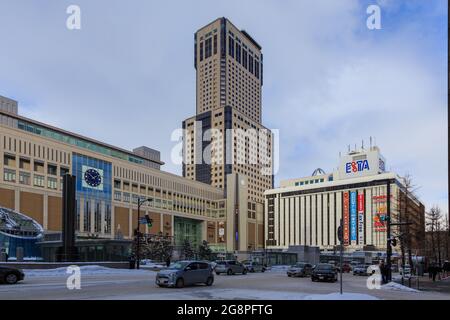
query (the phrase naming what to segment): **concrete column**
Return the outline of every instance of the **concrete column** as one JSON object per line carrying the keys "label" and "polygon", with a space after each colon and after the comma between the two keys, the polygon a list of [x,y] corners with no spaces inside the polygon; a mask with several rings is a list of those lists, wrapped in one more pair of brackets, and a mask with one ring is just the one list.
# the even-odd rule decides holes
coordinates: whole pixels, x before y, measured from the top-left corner
{"label": "concrete column", "polygon": [[15,188],[15,201],[14,208],[15,206],[15,211],[20,212],[20,190],[19,188]]}
{"label": "concrete column", "polygon": [[90,220],[91,224],[90,228],[90,232],[93,233],[95,232],[95,201],[93,200],[89,200],[90,202],[90,214],[91,212]]}
{"label": "concrete column", "polygon": [[115,209],[114,204],[113,206],[111,202],[111,238],[114,239],[115,237],[115,231],[116,233],[115,226],[115,218],[114,207]]}
{"label": "concrete column", "polygon": [[[44,230],[47,230],[48,228],[48,194],[44,194],[43,199],[43,226]],[[62,212],[61,213],[62,215]]]}
{"label": "concrete column", "polygon": [[101,234],[104,235],[105,235],[105,228],[106,224],[105,220],[106,206],[104,201],[102,201],[101,204],[101,209],[100,207],[101,213]]}
{"label": "concrete column", "polygon": [[79,231],[80,233],[84,232],[84,199],[83,197],[80,197],[78,201],[79,201],[80,214],[80,218]]}

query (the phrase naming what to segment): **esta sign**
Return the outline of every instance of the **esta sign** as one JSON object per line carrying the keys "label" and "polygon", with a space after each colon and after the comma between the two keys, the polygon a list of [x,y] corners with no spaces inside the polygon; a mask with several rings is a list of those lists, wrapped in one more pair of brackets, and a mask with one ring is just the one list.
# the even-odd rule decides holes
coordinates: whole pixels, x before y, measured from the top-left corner
{"label": "esta sign", "polygon": [[365,170],[369,171],[369,164],[368,160],[359,160],[357,161],[347,162],[345,166],[345,170],[346,174],[353,173],[361,172]]}

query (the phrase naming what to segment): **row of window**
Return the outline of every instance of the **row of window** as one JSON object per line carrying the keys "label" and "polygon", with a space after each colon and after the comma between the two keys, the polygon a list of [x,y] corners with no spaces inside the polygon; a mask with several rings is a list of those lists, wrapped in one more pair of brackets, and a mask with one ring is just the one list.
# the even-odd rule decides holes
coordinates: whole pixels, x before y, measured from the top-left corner
{"label": "row of window", "polygon": [[[37,174],[33,174],[33,182],[31,179],[31,174],[27,172],[19,171],[19,178],[17,182],[17,175],[16,170],[9,169],[4,167],[4,171],[3,180],[6,182],[14,183],[18,182],[24,185],[31,185],[32,181],[33,186],[45,188],[45,176]],[[51,177],[47,177],[47,188],[49,189],[58,190],[58,178]],[[62,179],[59,183],[62,190]]]}

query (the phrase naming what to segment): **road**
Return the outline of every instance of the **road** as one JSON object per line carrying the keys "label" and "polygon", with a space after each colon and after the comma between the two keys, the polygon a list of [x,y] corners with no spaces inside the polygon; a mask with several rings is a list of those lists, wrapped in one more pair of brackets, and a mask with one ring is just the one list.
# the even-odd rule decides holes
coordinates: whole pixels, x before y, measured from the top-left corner
{"label": "road", "polygon": [[[229,276],[225,275],[215,276],[215,281],[212,287],[201,285],[181,289],[165,288],[160,288],[155,285],[155,272],[143,270],[130,270],[129,274],[123,271],[118,274],[105,274],[81,275],[81,289],[69,290],[66,286],[67,277],[63,275],[40,277],[28,277],[23,281],[15,285],[0,285],[0,299],[49,299],[53,300],[68,299],[162,299],[166,300],[177,299],[280,299],[284,300],[301,299],[312,294],[327,294],[339,292],[339,283],[326,283],[312,282],[310,278],[290,278],[282,271]],[[369,290],[366,286],[366,277],[362,277],[344,274],[344,292],[367,294],[380,299],[423,299],[450,300],[450,294],[434,292],[411,292],[384,290]]]}

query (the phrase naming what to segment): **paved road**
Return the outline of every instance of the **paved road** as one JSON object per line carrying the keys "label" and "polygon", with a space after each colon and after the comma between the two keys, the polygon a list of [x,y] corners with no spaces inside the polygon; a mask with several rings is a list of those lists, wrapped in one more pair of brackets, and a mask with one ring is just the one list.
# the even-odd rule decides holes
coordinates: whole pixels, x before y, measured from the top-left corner
{"label": "paved road", "polygon": [[[0,285],[0,299],[137,299],[272,299],[301,299],[307,295],[314,294],[327,294],[339,291],[339,283],[324,283],[312,282],[310,278],[288,278],[284,272],[271,272],[229,276],[225,275],[215,276],[215,281],[212,287],[201,285],[180,289],[174,289],[160,288],[155,285],[155,272],[142,270],[141,272],[132,271],[128,274],[123,272],[119,274],[101,274],[81,276],[81,290],[67,290],[66,285],[66,276],[36,277],[29,277],[24,281],[15,285]],[[413,293],[400,291],[370,290],[366,287],[366,277],[361,277],[344,274],[344,292],[368,294],[381,299],[445,299],[450,300],[450,294],[427,292]]]}

